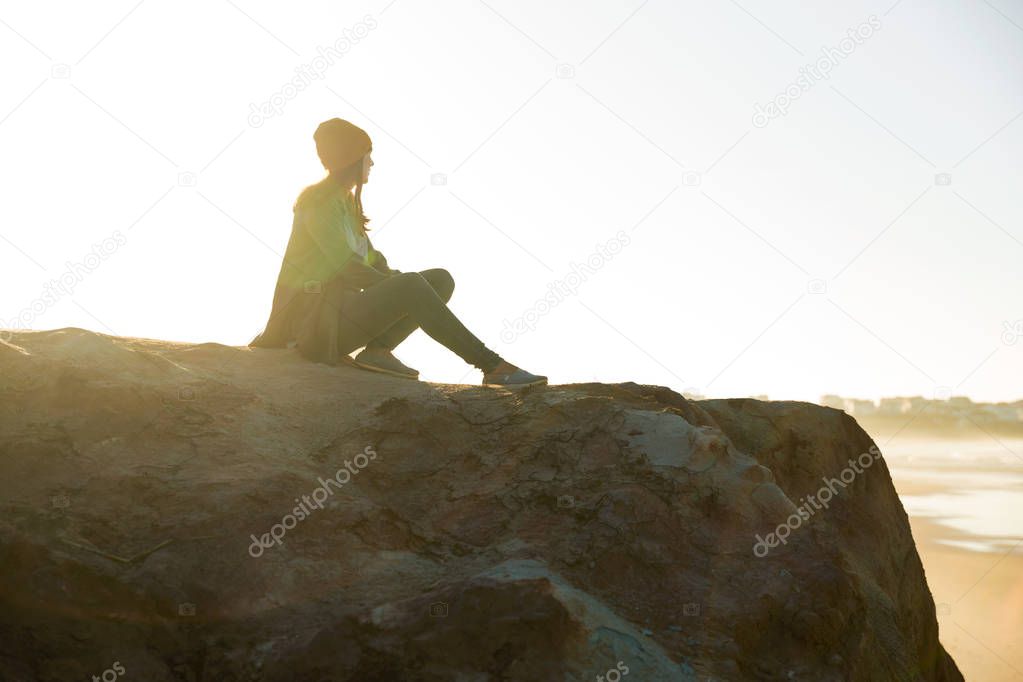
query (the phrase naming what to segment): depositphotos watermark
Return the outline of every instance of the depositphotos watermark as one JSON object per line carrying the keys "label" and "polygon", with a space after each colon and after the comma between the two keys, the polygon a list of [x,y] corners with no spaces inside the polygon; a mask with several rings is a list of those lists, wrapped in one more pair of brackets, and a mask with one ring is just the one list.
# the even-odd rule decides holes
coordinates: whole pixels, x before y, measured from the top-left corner
{"label": "depositphotos watermark", "polygon": [[14,317],[6,321],[0,321],[0,328],[29,328],[34,320],[43,314],[63,297],[72,295],[76,286],[84,280],[86,276],[98,269],[103,262],[127,243],[127,237],[119,230],[115,230],[111,235],[92,245],[92,250],[78,262],[67,261],[64,272],[56,279],[52,279],[44,284],[42,293]]}
{"label": "depositphotos watermark", "polygon": [[831,71],[836,67],[860,45],[881,28],[881,20],[873,14],[867,20],[854,29],[848,29],[846,37],[841,39],[836,46],[821,48],[822,56],[812,63],[799,68],[799,76],[763,107],[757,102],[752,119],[753,125],[758,128],[766,127],[771,120],[786,114],[791,103],[810,90],[818,81],[830,78]]}
{"label": "depositphotos watermark", "polygon": [[849,459],[847,467],[842,470],[837,478],[822,477],[823,485],[816,494],[802,498],[796,512],[790,515],[784,523],[778,525],[774,532],[770,533],[764,539],[757,533],[753,551],[754,555],[759,558],[766,557],[772,547],[776,547],[779,543],[786,544],[791,533],[812,517],[815,512],[829,507],[830,502],[838,492],[837,487],[844,489],[881,457],[881,453],[875,445],[866,452],[862,453],[855,459]]}
{"label": "depositphotos watermark", "polygon": [[107,669],[100,675],[92,675],[93,682],[113,682],[126,672],[125,668],[119,661],[115,661],[111,667]]}
{"label": "depositphotos watermark", "polygon": [[619,682],[623,676],[628,675],[630,671],[627,665],[622,661],[618,661],[615,667],[609,669],[602,675],[596,675],[596,682]]}
{"label": "depositphotos watermark", "polygon": [[250,535],[253,541],[247,551],[254,559],[262,556],[264,552],[275,544],[280,546],[287,530],[294,528],[300,520],[305,520],[316,509],[322,509],[328,498],[334,494],[331,484],[339,490],[373,460],[377,459],[377,453],[372,446],[368,446],[351,460],[345,460],[343,467],[337,470],[333,478],[326,479],[318,478],[319,486],[309,495],[303,495],[300,500],[295,498],[297,505],[291,512],[283,516],[280,523],[274,524],[268,532],[257,538],[254,534]]}
{"label": "depositphotos watermark", "polygon": [[343,29],[342,34],[331,46],[317,46],[317,55],[307,64],[302,64],[294,69],[297,75],[281,86],[281,88],[262,103],[250,103],[250,112],[247,118],[249,125],[254,128],[260,128],[266,120],[282,113],[287,102],[297,97],[298,93],[306,89],[316,80],[322,80],[326,71],[345,55],[352,47],[363,39],[379,24],[373,15],[366,15],[362,21],[349,28]]}
{"label": "depositphotos watermark", "polygon": [[1007,321],[1003,321],[1003,331],[1001,335],[1002,342],[1006,345],[1014,345],[1023,335],[1023,318],[1013,322]]}
{"label": "depositphotos watermark", "polygon": [[504,328],[500,334],[501,341],[511,343],[519,336],[535,329],[539,318],[548,313],[568,296],[575,295],[588,276],[595,273],[631,243],[631,238],[621,230],[604,244],[598,244],[582,265],[572,262],[572,272],[567,273],[564,278],[549,283],[547,293],[520,316],[512,320],[504,319]]}

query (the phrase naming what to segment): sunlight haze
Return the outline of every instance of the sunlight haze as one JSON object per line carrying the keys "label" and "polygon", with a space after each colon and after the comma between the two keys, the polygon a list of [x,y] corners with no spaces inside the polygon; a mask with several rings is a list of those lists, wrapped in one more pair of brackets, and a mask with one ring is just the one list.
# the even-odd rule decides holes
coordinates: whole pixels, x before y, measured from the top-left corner
{"label": "sunlight haze", "polygon": [[[1023,3],[855,2],[809,10],[805,3],[575,2],[182,2],[0,4],[0,53],[5,87],[0,92],[0,179],[5,189],[0,209],[0,326],[45,329],[75,326],[115,335],[246,345],[265,325],[298,193],[324,176],[311,136],[319,122],[337,116],[356,123],[372,135],[374,167],[363,197],[374,243],[400,271],[446,267],[457,280],[451,307],[479,337],[508,359],[549,376],[552,383],[637,381],[713,396],[754,396],[816,400],[825,393],[862,397],[948,393],[990,402],[1023,398],[1023,205],[1020,200],[1023,93]],[[478,382],[460,359],[418,331],[398,352],[430,382]],[[871,33],[788,103],[785,114],[755,123],[753,117],[852,32],[866,24]],[[322,65],[321,52],[347,36],[347,50],[300,91],[285,91],[289,81]],[[556,303],[539,304],[553,285],[563,291]],[[279,110],[254,115],[267,100]]]}

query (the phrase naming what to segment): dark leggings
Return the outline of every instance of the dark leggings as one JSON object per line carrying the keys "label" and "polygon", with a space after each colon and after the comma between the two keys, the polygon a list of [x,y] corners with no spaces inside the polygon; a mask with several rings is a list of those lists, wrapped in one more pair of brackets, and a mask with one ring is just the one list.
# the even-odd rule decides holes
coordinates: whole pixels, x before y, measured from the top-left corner
{"label": "dark leggings", "polygon": [[401,273],[369,287],[347,299],[341,312],[341,326],[338,343],[340,352],[344,355],[364,346],[392,350],[418,328],[452,351],[466,362],[486,372],[497,366],[501,361],[500,356],[488,348],[462,324],[446,305],[453,291],[455,281],[445,269],[432,269],[417,273]]}

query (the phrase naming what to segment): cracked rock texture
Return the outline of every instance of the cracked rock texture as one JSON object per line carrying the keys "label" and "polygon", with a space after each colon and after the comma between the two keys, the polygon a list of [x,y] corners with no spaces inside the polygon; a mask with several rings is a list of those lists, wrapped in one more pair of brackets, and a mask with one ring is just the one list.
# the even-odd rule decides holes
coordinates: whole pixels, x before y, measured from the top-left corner
{"label": "cracked rock texture", "polygon": [[[373,680],[443,681],[526,680],[675,680],[962,680],[938,639],[935,610],[904,512],[881,458],[761,559],[752,552],[757,535],[765,536],[873,443],[852,418],[838,411],[803,403],[724,400],[692,402],[665,388],[632,384],[551,386],[521,392],[421,383],[306,362],[293,352],[119,338],[76,329],[12,334],[0,348],[0,677],[13,681],[90,679],[119,662],[126,681]],[[295,509],[308,498],[308,514],[300,520]]]}

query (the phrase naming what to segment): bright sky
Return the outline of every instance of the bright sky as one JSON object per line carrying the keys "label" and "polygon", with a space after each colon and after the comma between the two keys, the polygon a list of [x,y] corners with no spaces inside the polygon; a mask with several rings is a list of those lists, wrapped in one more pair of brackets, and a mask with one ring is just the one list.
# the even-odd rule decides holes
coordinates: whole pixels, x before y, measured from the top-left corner
{"label": "bright sky", "polygon": [[[373,136],[375,168],[363,195],[375,244],[402,271],[446,266],[458,282],[451,306],[477,334],[511,361],[558,382],[633,380],[711,395],[817,399],[823,392],[853,396],[966,394],[979,401],[1023,398],[1023,164],[1023,3],[893,0],[807,6],[806,2],[737,2],[477,0],[277,3],[266,0],[130,0],[104,3],[48,2],[0,4],[0,184],[0,325],[41,329],[75,326],[126,336],[244,345],[264,326],[298,191],[323,176],[311,137],[318,122],[338,115],[359,124]],[[427,380],[477,382],[462,361],[418,332],[397,353]],[[753,115],[792,86],[786,113]],[[284,88],[290,80],[318,69],[320,77],[298,92]],[[330,64],[317,54],[346,37]],[[564,293],[538,304],[558,281]],[[253,114],[272,99],[278,108]]]}

